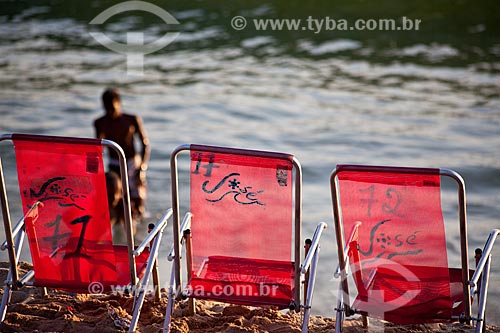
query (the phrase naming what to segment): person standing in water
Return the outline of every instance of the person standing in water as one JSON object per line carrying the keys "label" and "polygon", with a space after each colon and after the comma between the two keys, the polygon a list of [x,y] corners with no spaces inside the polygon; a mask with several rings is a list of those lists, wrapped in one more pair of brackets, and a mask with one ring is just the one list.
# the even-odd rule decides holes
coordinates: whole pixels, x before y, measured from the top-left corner
{"label": "person standing in water", "polygon": [[[97,138],[111,140],[115,142],[123,149],[127,161],[128,177],[132,210],[132,215],[135,220],[140,219],[145,212],[146,184],[146,177],[147,163],[149,159],[150,150],[149,141],[143,126],[141,117],[132,114],[122,113],[121,106],[121,100],[119,92],[116,88],[107,88],[102,95],[102,101],[105,115],[95,120],[94,125]],[[114,150],[109,149],[109,172],[115,172],[120,177],[118,156]],[[136,151],[135,140],[139,141],[140,151]]]}

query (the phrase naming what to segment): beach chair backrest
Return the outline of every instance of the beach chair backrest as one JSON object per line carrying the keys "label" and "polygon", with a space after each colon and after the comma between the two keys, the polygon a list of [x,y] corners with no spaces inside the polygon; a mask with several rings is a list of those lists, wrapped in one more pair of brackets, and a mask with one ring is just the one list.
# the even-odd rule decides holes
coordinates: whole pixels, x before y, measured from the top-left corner
{"label": "beach chair backrest", "polygon": [[[154,300],[160,302],[160,281],[157,263],[160,243],[168,220],[172,215],[172,209],[168,209],[156,223],[148,225],[148,234],[136,248],[134,244],[126,161],[124,153],[118,144],[110,140],[23,134],[2,134],[0,141],[12,140],[17,169],[18,186],[24,215],[14,227],[11,222],[9,202],[16,202],[13,198],[7,199],[6,177],[0,160],[0,198],[6,241],[0,245],[0,249],[8,251],[10,268],[6,278],[0,309],[0,323],[5,320],[13,289],[28,285],[39,287],[46,293],[46,287],[74,292],[92,294],[130,292],[133,296],[131,318],[128,325],[128,332],[135,332],[151,277],[155,289]],[[114,245],[110,217],[110,208],[115,206],[109,202],[104,164],[103,146],[117,153],[120,167],[121,195],[125,233],[127,241],[125,246],[120,239]],[[33,268],[21,277],[18,268],[24,239],[27,234]],[[5,155],[13,158],[9,150]],[[7,175],[15,173],[12,169]],[[15,182],[9,178],[9,183]]]}
{"label": "beach chair backrest", "polygon": [[354,305],[361,313],[403,324],[407,324],[437,320],[450,319],[456,312],[464,309],[464,292],[458,288],[460,296],[451,290],[451,285],[456,282],[456,273],[449,270],[448,263],[445,229],[441,204],[441,169],[338,165],[332,180],[332,192],[338,244],[340,267],[344,266],[345,248],[348,252],[350,268],[358,294]]}
{"label": "beach chair backrest", "polygon": [[196,223],[192,223],[193,255],[193,270],[210,256],[229,256],[242,258],[290,261],[292,257],[291,251],[292,233],[292,162],[278,159],[246,156],[224,153],[207,152],[194,149],[191,153],[190,194],[190,209]]}
{"label": "beach chair backrest", "polygon": [[[188,268],[193,276],[198,277],[211,275],[210,279],[214,279],[214,271],[203,273],[203,267],[216,267],[219,263],[225,266],[224,280],[231,282],[229,264],[233,259],[234,271],[234,282],[243,279],[264,284],[268,278],[274,281],[281,279],[292,281],[296,273],[291,265],[298,251],[300,256],[300,245],[293,245],[293,239],[300,243],[300,181],[296,184],[295,179],[300,179],[300,171],[294,169],[294,159],[292,155],[211,146],[191,145],[183,148],[190,153],[190,204],[189,209],[192,214],[191,230],[192,240],[192,265]],[[252,269],[244,265],[259,262],[260,269]],[[287,269],[280,270],[276,264],[278,262],[288,263]],[[174,201],[174,229],[176,215]],[[176,200],[175,191],[172,198]]]}
{"label": "beach chair backrest", "polygon": [[19,186],[23,208],[25,215],[36,202],[40,202],[37,217],[24,220],[35,274],[35,284],[41,286],[63,288],[86,292],[92,282],[100,282],[104,287],[117,284],[117,273],[108,208],[105,176],[102,153],[102,141],[95,139],[70,139],[25,135],[13,135]]}

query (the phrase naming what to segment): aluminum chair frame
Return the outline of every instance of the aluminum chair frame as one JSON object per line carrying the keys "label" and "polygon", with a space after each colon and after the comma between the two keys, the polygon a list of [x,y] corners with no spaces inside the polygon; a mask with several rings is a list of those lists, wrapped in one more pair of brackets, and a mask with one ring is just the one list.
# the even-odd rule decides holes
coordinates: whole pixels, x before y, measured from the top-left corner
{"label": "aluminum chair frame", "polygon": [[[170,332],[171,316],[173,312],[175,299],[181,296],[182,287],[181,245],[186,242],[184,234],[189,230],[192,216],[189,212],[185,215],[181,224],[179,203],[178,174],[178,163],[177,158],[180,153],[193,150],[198,150],[215,153],[225,153],[248,156],[275,158],[290,161],[290,155],[282,153],[213,146],[183,144],[174,149],[170,158],[173,224],[174,241],[168,259],[173,262],[168,297],[166,316],[163,331]],[[321,235],[327,224],[322,221],[317,225],[309,251],[302,265],[298,264],[301,256],[302,218],[302,174],[300,162],[294,156],[292,162],[295,172],[295,184],[294,240],[295,284],[294,296],[295,308],[296,312],[304,309],[304,318],[301,332],[307,332],[315,278],[320,248],[319,242]],[[305,275],[310,269],[310,273],[307,286],[307,293],[305,305],[301,306],[301,285],[305,279]]]}
{"label": "aluminum chair frame", "polygon": [[[481,333],[484,325],[484,318],[491,261],[491,252],[496,238],[500,233],[499,229],[492,230],[483,249],[481,258],[472,277],[469,276],[469,259],[468,242],[465,183],[460,174],[453,170],[447,169],[439,169],[439,175],[451,178],[457,184],[457,195],[460,237],[461,263],[464,303],[464,314],[458,320],[469,325],[471,321],[476,321],[476,332]],[[340,277],[339,290],[336,310],[336,333],[341,332],[344,318],[355,313],[355,309],[350,308],[349,291],[347,279],[349,272],[349,258],[346,246],[351,240],[345,241],[343,226],[341,219],[341,209],[339,199],[339,191],[336,181],[338,174],[344,171],[402,172],[414,172],[425,173],[432,169],[421,168],[373,166],[361,165],[340,165],[330,174],[330,183],[335,230],[338,252],[338,265],[334,275],[336,279]],[[471,295],[478,293],[478,282],[481,278],[481,287],[479,293],[479,301],[478,316],[472,317],[471,313]],[[355,230],[352,230],[349,238],[352,238]]]}
{"label": "aluminum chair frame", "polygon": [[[145,296],[146,289],[150,278],[153,274],[153,279],[158,283],[156,297],[159,300],[159,281],[157,276],[157,258],[163,233],[169,219],[172,215],[172,209],[167,210],[163,216],[158,220],[147,236],[137,248],[134,243],[133,228],[127,170],[127,165],[124,153],[121,147],[113,141],[104,139],[79,138],[24,134],[2,134],[0,138],[0,142],[18,140],[54,142],[72,144],[83,144],[100,145],[114,150],[119,157],[124,213],[125,230],[127,238],[127,243],[130,274],[130,289],[140,291],[134,294],[133,314],[130,326],[129,332],[134,332],[137,326],[140,313]],[[0,249],[8,251],[10,267],[0,308],[0,324],[4,321],[7,311],[7,307],[10,301],[12,291],[26,285],[34,285],[30,280],[34,277],[34,270],[30,271],[23,277],[19,276],[18,266],[24,237],[26,233],[23,228],[25,215],[20,219],[13,230],[8,202],[3,169],[0,156],[0,198],[6,239]],[[141,282],[137,276],[137,270],[135,259],[149,246],[150,252],[145,273]],[[36,203],[26,216],[38,205]]]}

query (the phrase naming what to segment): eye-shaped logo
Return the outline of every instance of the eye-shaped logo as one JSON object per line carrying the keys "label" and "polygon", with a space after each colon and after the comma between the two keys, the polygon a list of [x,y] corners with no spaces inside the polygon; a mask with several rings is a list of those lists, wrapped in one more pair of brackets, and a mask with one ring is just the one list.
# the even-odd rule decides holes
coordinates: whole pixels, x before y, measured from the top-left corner
{"label": "eye-shaped logo", "polygon": [[[144,44],[144,34],[141,32],[127,32],[127,43],[124,44],[116,42],[101,32],[89,32],[90,35],[98,42],[107,48],[113,51],[127,56],[127,72],[133,71],[143,75],[144,55],[155,52],[163,48],[175,40],[179,34],[178,32],[168,32],[160,38],[148,44]],[[151,13],[161,18],[167,24],[180,24],[172,15],[162,8],[150,3],[142,1],[127,1],[111,7],[102,12],[88,23],[94,25],[100,25],[107,21],[109,18],[121,13],[131,11],[143,11]]]}

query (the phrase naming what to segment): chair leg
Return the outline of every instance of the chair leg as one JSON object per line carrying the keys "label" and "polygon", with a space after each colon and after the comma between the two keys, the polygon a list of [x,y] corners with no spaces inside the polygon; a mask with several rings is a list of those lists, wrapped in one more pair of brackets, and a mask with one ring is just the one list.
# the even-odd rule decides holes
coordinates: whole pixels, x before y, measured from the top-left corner
{"label": "chair leg", "polygon": [[368,329],[369,325],[369,319],[366,315],[362,315],[362,324],[363,328]]}
{"label": "chair leg", "polygon": [[153,267],[152,275],[154,288],[155,288],[155,293],[154,298],[155,302],[160,302],[161,298],[160,287],[160,280],[158,266],[158,260],[155,260]]}
{"label": "chair leg", "polygon": [[[188,281],[190,281],[192,276],[191,277],[192,261],[192,239],[191,234],[189,229],[188,229],[184,231],[184,235],[186,250],[187,275]],[[195,300],[193,297],[189,297],[187,301],[188,303],[189,315],[194,315],[196,312]]]}
{"label": "chair leg", "polygon": [[0,323],[4,323],[3,322],[6,316],[7,308],[11,298],[11,288],[10,283],[7,283],[4,289],[4,293],[2,299],[0,310]]}
{"label": "chair leg", "polygon": [[170,333],[171,318],[173,311],[175,299],[175,270],[176,269],[172,268],[170,283],[168,294],[168,299],[164,324],[163,331],[165,333]]}
{"label": "chair leg", "polygon": [[308,283],[307,298],[305,301],[304,309],[305,307],[302,329],[302,333],[308,333],[308,326],[310,314],[312,300],[314,288],[316,272],[319,256],[320,247],[318,246],[315,251],[312,262],[311,263],[309,279]]}
{"label": "chair leg", "polygon": [[480,293],[478,309],[478,315],[476,327],[476,333],[482,333],[483,329],[485,325],[484,321],[485,319],[485,312],[487,296],[487,291],[488,287],[490,270],[491,264],[491,254],[489,254],[484,268],[482,277]]}
{"label": "chair leg", "polygon": [[491,252],[495,241],[498,235],[500,235],[500,229],[493,229],[490,233],[485,245],[482,251],[476,251],[476,259],[479,259],[476,269],[470,281],[473,286],[472,294],[476,292],[476,288],[480,286],[479,292],[478,309],[478,315],[475,319],[477,323],[476,326],[476,333],[481,333],[485,326],[485,311],[489,278],[491,263]]}
{"label": "chair leg", "polygon": [[[308,286],[310,274],[310,270],[308,270],[305,276],[304,283],[304,294],[303,296],[304,302],[307,298]],[[304,247],[305,251],[305,257],[307,257],[309,250],[311,246],[312,242],[310,239],[307,239],[306,238]]]}
{"label": "chair leg", "polygon": [[159,232],[155,238],[152,244],[150,253],[150,257],[147,264],[145,274],[140,285],[139,294],[137,300],[134,305],[133,314],[131,321],[130,327],[128,332],[133,333],[136,329],[145,297],[146,293],[146,289],[148,285],[150,277],[153,271],[153,267],[156,262],[159,250],[159,244],[161,243],[162,233],[163,232]]}
{"label": "chair leg", "polygon": [[[12,294],[12,281],[14,274],[13,269],[17,269],[17,266],[13,268],[10,268],[7,277],[7,281],[2,298],[0,309],[0,327],[3,322],[6,316],[7,308],[10,302]],[[17,235],[15,241],[15,253],[16,263],[18,263],[21,255],[21,252],[24,240],[25,232],[23,228]],[[16,275],[17,277],[17,272]]]}
{"label": "chair leg", "polygon": [[168,302],[167,304],[166,315],[164,323],[163,331],[164,333],[168,333],[170,332],[171,324],[171,318],[173,309],[173,305],[175,296],[174,294],[169,294]]}
{"label": "chair leg", "polygon": [[[153,284],[155,289],[154,301],[158,303],[161,299],[160,288],[160,282],[158,266],[158,262],[156,259],[153,264],[152,275],[153,280]],[[152,223],[148,225],[148,233],[152,232],[154,229],[155,225]]]}
{"label": "chair leg", "polygon": [[339,333],[341,332],[343,327],[344,313],[344,306],[343,297],[342,282],[340,282],[339,287],[338,300],[336,310],[335,329],[335,333]]}

